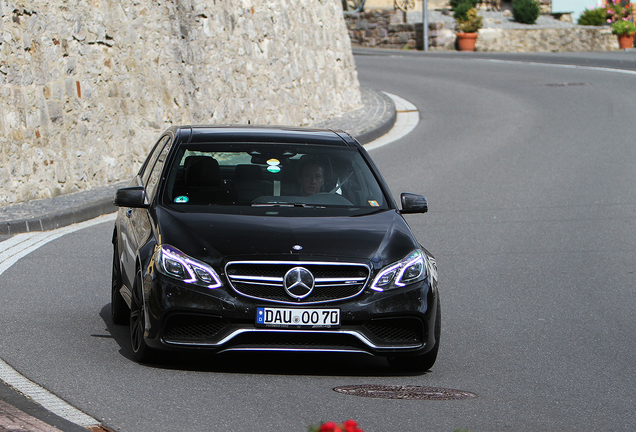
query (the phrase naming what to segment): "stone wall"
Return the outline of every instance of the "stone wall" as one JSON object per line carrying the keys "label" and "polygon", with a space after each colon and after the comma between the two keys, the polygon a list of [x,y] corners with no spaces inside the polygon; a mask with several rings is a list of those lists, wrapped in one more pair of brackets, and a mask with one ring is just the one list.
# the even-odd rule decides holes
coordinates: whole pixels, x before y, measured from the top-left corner
{"label": "stone wall", "polygon": [[[532,29],[516,29],[480,28],[476,46],[476,51],[505,52],[557,52],[610,51],[618,49],[617,39],[608,27],[577,26],[577,27],[553,29],[542,28]],[[367,47],[402,49],[423,49],[422,23],[398,23],[400,15],[385,11],[373,11],[353,14],[346,17],[348,31],[353,45]],[[453,29],[446,28],[442,22],[429,22],[429,50],[455,50],[455,33]]]}
{"label": "stone wall", "polygon": [[43,198],[131,178],[163,129],[173,124],[247,123],[305,125],[355,109],[361,102],[356,70],[343,20],[340,0],[239,0],[231,1],[199,0],[0,0],[0,205],[37,198]]}
{"label": "stone wall", "polygon": [[619,49],[616,36],[611,34],[610,28],[596,27],[575,27],[577,28],[555,29],[509,30],[490,28],[480,29],[475,50],[481,51],[504,52],[569,52],[610,51]]}
{"label": "stone wall", "polygon": [[[403,13],[399,11],[372,10],[345,15],[345,20],[352,44],[365,47],[378,47],[396,49],[422,49],[422,38],[421,34],[422,24],[413,24],[404,22]],[[441,32],[436,31],[444,28],[442,23],[429,23],[429,46],[444,46],[446,41]]]}

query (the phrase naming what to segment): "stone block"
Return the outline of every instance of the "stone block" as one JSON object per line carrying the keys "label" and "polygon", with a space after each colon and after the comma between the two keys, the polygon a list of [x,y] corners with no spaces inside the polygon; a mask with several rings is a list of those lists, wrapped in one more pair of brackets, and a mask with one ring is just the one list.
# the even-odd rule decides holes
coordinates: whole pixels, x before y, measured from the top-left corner
{"label": "stone block", "polygon": [[402,24],[405,22],[404,18],[404,14],[400,13],[395,13],[389,16],[389,23],[393,25]]}
{"label": "stone block", "polygon": [[369,28],[369,25],[368,20],[364,19],[360,19],[356,21],[356,29],[361,30],[365,30]]}

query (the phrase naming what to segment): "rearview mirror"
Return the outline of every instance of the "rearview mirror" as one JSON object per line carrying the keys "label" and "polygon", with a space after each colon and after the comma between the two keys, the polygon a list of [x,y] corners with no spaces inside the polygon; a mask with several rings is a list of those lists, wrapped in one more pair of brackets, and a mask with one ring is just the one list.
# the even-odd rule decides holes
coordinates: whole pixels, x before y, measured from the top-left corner
{"label": "rearview mirror", "polygon": [[146,192],[144,187],[140,186],[133,186],[135,187],[130,187],[118,189],[116,192],[113,203],[114,205],[119,207],[138,208],[148,208],[149,206],[146,200]]}
{"label": "rearview mirror", "polygon": [[401,193],[401,201],[402,207],[401,214],[422,213],[426,213],[428,210],[428,206],[426,198],[424,196],[410,193]]}

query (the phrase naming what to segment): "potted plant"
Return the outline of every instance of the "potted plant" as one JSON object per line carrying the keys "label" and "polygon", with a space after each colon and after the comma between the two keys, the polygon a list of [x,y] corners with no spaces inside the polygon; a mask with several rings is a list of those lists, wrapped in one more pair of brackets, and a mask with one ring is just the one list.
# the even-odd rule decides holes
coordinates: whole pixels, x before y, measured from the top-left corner
{"label": "potted plant", "polygon": [[621,20],[614,22],[611,26],[611,30],[613,34],[617,35],[620,49],[624,49],[629,48],[634,46],[634,35],[636,32],[636,26],[631,21],[627,20]]}
{"label": "potted plant", "polygon": [[455,12],[457,36],[457,46],[460,51],[474,51],[479,29],[483,27],[483,20],[475,7],[472,7],[462,14],[456,13],[461,11],[458,6],[458,11]]}

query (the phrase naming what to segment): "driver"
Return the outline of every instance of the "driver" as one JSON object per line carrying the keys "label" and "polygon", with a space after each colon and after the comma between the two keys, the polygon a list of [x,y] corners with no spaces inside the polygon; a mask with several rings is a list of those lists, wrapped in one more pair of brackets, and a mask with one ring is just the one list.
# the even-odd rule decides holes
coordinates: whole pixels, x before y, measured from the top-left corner
{"label": "driver", "polygon": [[310,196],[320,192],[324,184],[324,170],[323,166],[317,158],[309,155],[305,155],[300,160],[300,164],[297,178],[300,185],[300,191],[302,196]]}

